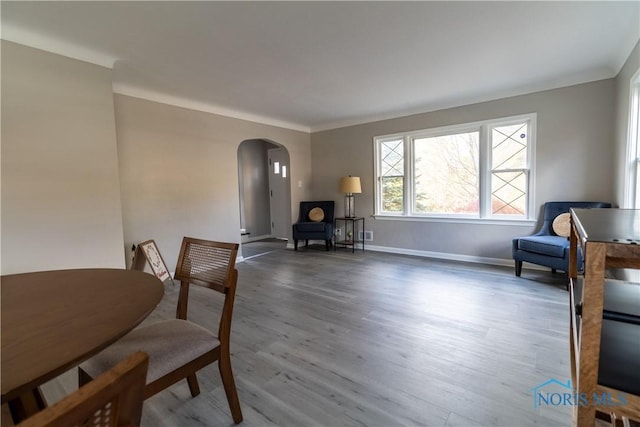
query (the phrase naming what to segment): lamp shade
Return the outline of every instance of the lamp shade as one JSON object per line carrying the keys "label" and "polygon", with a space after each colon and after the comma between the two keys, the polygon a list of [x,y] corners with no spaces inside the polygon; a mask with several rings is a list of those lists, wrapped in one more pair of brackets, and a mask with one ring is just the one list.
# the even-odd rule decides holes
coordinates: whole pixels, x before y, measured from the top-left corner
{"label": "lamp shade", "polygon": [[362,193],[361,188],[360,177],[355,177],[349,176],[347,177],[342,177],[340,180],[340,192],[345,193]]}

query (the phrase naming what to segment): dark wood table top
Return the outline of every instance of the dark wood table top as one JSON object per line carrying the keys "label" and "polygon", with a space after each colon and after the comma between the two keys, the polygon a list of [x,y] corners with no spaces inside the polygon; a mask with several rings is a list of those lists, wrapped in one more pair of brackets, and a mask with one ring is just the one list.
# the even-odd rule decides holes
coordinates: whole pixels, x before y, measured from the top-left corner
{"label": "dark wood table top", "polygon": [[572,209],[576,222],[576,226],[581,237],[591,242],[615,243],[636,245],[640,245],[640,210],[628,209],[617,209],[600,208],[596,209]]}
{"label": "dark wood table top", "polygon": [[160,301],[164,293],[163,283],[153,275],[138,271],[114,269],[79,269],[38,272],[1,276],[0,281],[1,313],[1,380],[2,404],[37,387],[79,364],[114,342],[137,326],[150,314]]}

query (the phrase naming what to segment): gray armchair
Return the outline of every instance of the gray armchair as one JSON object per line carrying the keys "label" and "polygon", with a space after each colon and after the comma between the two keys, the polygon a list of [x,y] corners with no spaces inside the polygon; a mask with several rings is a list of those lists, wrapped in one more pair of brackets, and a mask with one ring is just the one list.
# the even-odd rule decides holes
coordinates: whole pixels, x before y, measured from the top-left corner
{"label": "gray armchair", "polygon": [[[547,202],[544,206],[542,227],[534,234],[529,236],[515,238],[512,242],[512,255],[515,262],[515,276],[521,277],[523,261],[551,268],[554,273],[558,270],[567,272],[569,263],[569,241],[567,237],[559,236],[554,232],[552,225],[555,218],[560,214],[569,212],[570,208],[610,208],[612,204],[603,202]],[[581,254],[578,254],[579,265],[581,265]]]}
{"label": "gray armchair", "polygon": [[305,240],[305,244],[308,245],[309,240],[324,240],[327,252],[332,244],[334,225],[334,201],[304,201],[300,203],[299,217],[297,222],[292,225],[293,231],[294,248],[297,252],[298,246],[298,240]]}

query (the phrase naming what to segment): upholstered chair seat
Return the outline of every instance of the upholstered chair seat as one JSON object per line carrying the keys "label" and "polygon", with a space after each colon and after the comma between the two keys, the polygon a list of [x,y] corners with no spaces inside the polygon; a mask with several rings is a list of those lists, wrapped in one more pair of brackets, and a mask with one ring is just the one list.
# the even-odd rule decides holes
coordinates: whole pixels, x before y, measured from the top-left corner
{"label": "upholstered chair seat", "polygon": [[531,236],[527,237],[519,238],[519,247],[521,250],[553,257],[563,258],[565,254],[565,250],[567,249],[567,238],[560,236]]}
{"label": "upholstered chair seat", "polygon": [[220,346],[220,342],[217,336],[208,330],[192,322],[179,319],[171,319],[135,329],[101,353],[99,357],[95,357],[82,364],[82,369],[94,379],[101,373],[109,369],[129,354],[133,348],[143,349],[151,361],[147,374],[147,383],[149,384]]}

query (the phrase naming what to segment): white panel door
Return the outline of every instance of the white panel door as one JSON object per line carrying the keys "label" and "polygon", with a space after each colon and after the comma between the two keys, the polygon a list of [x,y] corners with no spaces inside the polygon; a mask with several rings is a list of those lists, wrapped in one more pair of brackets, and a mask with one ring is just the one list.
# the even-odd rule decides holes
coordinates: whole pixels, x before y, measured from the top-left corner
{"label": "white panel door", "polygon": [[287,239],[286,208],[287,194],[286,190],[289,182],[289,173],[288,156],[283,148],[268,149],[269,169],[270,205],[271,227],[271,233],[273,237]]}

